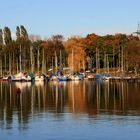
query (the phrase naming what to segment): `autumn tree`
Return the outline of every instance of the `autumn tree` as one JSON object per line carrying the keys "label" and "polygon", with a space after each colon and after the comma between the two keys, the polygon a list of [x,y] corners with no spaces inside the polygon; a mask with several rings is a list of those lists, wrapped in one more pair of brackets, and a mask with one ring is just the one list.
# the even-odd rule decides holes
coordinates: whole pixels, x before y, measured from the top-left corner
{"label": "autumn tree", "polygon": [[43,42],[42,47],[43,50],[45,50],[45,53],[44,54],[46,58],[46,60],[44,59],[45,62],[48,68],[53,68],[53,70],[55,66],[55,73],[59,68],[59,70],[63,68],[62,67],[66,64],[66,52],[64,46],[64,39],[62,35],[53,35],[52,37]]}
{"label": "autumn tree", "polygon": [[133,70],[134,68],[136,74],[139,67],[140,69],[140,40],[132,40],[127,44],[126,53],[126,57],[127,65],[129,66],[127,66],[129,70]]}
{"label": "autumn tree", "polygon": [[72,70],[73,71],[79,71],[82,69],[80,68],[85,69],[85,53],[84,42],[83,38],[79,37],[71,37],[73,38],[69,38],[65,43],[65,47],[67,54],[67,59],[68,65]]}

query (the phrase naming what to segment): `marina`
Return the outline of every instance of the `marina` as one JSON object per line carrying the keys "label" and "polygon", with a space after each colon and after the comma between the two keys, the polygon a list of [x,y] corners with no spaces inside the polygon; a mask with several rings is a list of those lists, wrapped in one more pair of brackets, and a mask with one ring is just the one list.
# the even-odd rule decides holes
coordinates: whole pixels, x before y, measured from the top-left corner
{"label": "marina", "polygon": [[45,75],[46,74],[38,75],[39,74],[35,75],[34,74],[30,72],[28,75],[27,73],[25,74],[20,72],[20,73],[13,76],[13,75],[6,76],[1,78],[0,80],[2,81],[17,82],[28,82],[43,81],[41,82],[45,81],[49,82],[50,81],[56,81],[60,82],[67,81],[72,81],[87,80],[91,80],[98,81],[96,80],[111,81],[126,81],[130,82],[128,81],[135,82],[140,82],[140,76],[112,76],[109,74],[104,74],[88,73],[89,74],[85,73],[68,74],[66,74],[64,75],[61,71],[61,74],[58,74],[59,72],[55,74]]}
{"label": "marina", "polygon": [[140,7],[140,0],[118,0],[114,1],[110,0],[55,0],[2,0],[0,10],[0,74],[0,140],[140,140]]}

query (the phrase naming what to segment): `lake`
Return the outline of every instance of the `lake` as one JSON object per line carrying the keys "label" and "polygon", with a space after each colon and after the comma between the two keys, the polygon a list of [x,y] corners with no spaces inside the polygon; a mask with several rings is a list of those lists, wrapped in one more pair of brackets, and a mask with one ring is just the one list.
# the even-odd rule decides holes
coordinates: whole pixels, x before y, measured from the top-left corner
{"label": "lake", "polygon": [[39,82],[33,83],[22,83],[18,82],[16,83],[0,82],[0,140],[67,140],[113,140],[139,140],[140,138],[140,82],[107,82],[97,81],[83,81],[55,82],[43,83]]}

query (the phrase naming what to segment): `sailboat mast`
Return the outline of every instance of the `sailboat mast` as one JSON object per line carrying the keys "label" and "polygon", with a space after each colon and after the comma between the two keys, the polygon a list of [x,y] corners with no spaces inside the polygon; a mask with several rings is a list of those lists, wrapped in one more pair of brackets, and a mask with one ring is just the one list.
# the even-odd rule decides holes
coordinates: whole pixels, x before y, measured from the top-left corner
{"label": "sailboat mast", "polygon": [[52,59],[52,70],[54,73],[53,62],[53,56]]}
{"label": "sailboat mast", "polygon": [[109,55],[107,53],[107,70],[109,74]]}
{"label": "sailboat mast", "polygon": [[73,74],[74,68],[74,59],[73,61],[74,57],[74,51],[72,47],[72,69],[71,67],[72,71]]}
{"label": "sailboat mast", "polygon": [[98,73],[98,50],[96,46],[96,73]]}
{"label": "sailboat mast", "polygon": [[55,50],[55,72],[57,72],[57,55]]}
{"label": "sailboat mast", "polygon": [[21,55],[21,44],[20,47],[20,54],[19,58],[20,62],[20,73],[22,71],[21,62],[21,58],[22,60]]}
{"label": "sailboat mast", "polygon": [[104,73],[106,73],[106,52],[104,52]]}
{"label": "sailboat mast", "polygon": [[62,53],[60,49],[60,72],[62,69]]}
{"label": "sailboat mast", "polygon": [[121,45],[121,71],[122,73],[124,69],[123,64],[124,63],[123,60],[124,62],[123,57],[123,47]]}

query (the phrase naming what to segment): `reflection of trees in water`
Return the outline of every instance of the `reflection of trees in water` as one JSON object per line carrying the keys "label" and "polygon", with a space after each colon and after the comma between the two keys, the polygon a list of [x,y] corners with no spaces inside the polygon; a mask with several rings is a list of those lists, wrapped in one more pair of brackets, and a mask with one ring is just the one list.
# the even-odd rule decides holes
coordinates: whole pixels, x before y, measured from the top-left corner
{"label": "reflection of trees in water", "polygon": [[[74,107],[74,111],[73,112],[82,113],[95,114],[93,115],[104,112],[112,114],[123,114],[140,113],[139,106],[140,108],[140,97],[139,90],[140,92],[140,87],[139,83],[118,82],[105,82],[83,81],[85,82],[81,82],[77,85],[71,82],[69,87],[70,87],[68,91],[68,101],[70,109]],[[132,113],[132,108],[133,108],[133,112]],[[130,92],[133,91],[132,93]],[[132,106],[130,105],[133,105],[133,107]]]}
{"label": "reflection of trees in water", "polygon": [[57,118],[62,117],[66,112],[70,112],[74,115],[75,114],[88,114],[91,116],[95,116],[100,113],[105,112],[111,114],[117,114],[121,115],[126,114],[140,114],[140,83],[115,82],[106,82],[82,81],[72,81],[74,82],[60,83],[56,82],[44,83],[46,84],[38,83],[34,84],[28,83],[0,83],[0,127],[9,129],[13,127],[13,122],[17,121],[19,125],[19,129],[28,129],[28,122],[33,118],[38,117],[38,115],[42,115],[47,112],[52,113],[53,116]]}
{"label": "reflection of trees in water", "polygon": [[[8,83],[10,84],[4,83],[0,83],[1,84],[0,88],[0,113],[1,111],[0,118],[0,122],[4,123],[3,124],[3,127],[10,128],[12,127],[12,123],[15,121],[17,121],[19,125],[19,129],[26,129],[28,122],[28,121],[30,110],[29,105],[30,107],[30,99],[28,94],[28,90],[26,89],[22,89],[20,93],[18,90],[20,89],[16,88],[14,83]],[[27,92],[27,94],[26,95],[23,93]]]}
{"label": "reflection of trees in water", "polygon": [[[135,83],[119,82],[105,82],[100,85],[101,86],[101,90],[99,93],[97,89],[96,92],[97,90],[97,96],[101,96],[99,98],[100,106],[99,110],[102,111],[108,111],[110,113],[120,114],[131,113],[132,108],[131,107],[131,102],[132,102],[134,106],[133,109],[137,111],[137,113],[140,113],[139,106],[140,108],[140,103],[135,101],[139,100],[140,102],[140,97],[139,92],[140,90],[136,90],[138,89],[134,88],[134,85],[137,85],[137,87],[139,83]],[[131,101],[129,100],[130,96],[133,96],[133,101],[131,97]],[[97,83],[96,88],[98,88],[99,85],[98,85]],[[131,93],[131,90],[133,90],[133,93]],[[131,88],[128,86],[132,86]]]}

